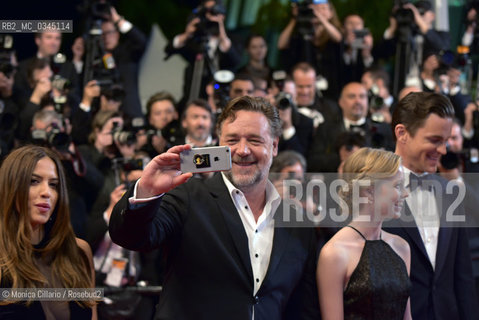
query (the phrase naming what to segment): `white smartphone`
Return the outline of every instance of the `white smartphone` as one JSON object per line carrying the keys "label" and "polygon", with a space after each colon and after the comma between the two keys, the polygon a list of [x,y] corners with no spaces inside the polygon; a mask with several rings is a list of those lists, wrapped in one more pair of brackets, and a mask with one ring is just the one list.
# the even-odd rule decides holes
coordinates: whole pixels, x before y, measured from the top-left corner
{"label": "white smartphone", "polygon": [[230,148],[226,146],[218,146],[216,147],[192,148],[191,150],[187,150],[180,153],[180,170],[183,172],[188,172],[197,173],[206,172],[225,171],[231,169],[231,159]]}

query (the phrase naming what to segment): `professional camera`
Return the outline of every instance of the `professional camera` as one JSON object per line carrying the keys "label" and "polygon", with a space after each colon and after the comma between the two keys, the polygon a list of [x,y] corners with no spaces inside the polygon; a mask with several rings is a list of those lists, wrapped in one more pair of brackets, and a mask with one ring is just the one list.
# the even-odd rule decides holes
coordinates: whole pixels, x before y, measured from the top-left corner
{"label": "professional camera", "polygon": [[122,128],[119,124],[117,121],[113,122],[113,128],[111,132],[114,141],[120,144],[130,146],[136,143],[136,133],[131,131],[127,131]]}
{"label": "professional camera", "polygon": [[404,5],[411,3],[411,1],[409,0],[397,0],[396,3],[397,9],[393,12],[393,16],[396,20],[399,28],[401,26],[406,26],[415,25],[414,14],[410,9],[403,8]]}
{"label": "professional camera", "polygon": [[469,149],[464,149],[457,153],[453,152],[448,149],[446,154],[442,156],[440,160],[442,167],[448,170],[459,168],[462,162],[468,161],[474,164],[479,162],[478,154],[478,150],[474,148]]}
{"label": "professional camera", "polygon": [[112,5],[108,1],[96,0],[84,0],[83,5],[78,8],[79,12],[84,16],[85,26],[84,38],[85,44],[85,57],[83,83],[84,87],[90,80],[97,80],[98,86],[107,87],[119,82],[119,77],[115,61],[112,54],[105,51],[101,37],[102,35],[102,22],[111,20],[111,9]]}
{"label": "professional camera", "polygon": [[295,0],[291,0],[297,7],[298,11],[296,19],[297,23],[297,30],[304,38],[308,38],[314,36],[314,31],[313,20],[315,17],[314,13],[310,6],[310,5],[315,4],[320,4],[327,3],[327,0],[305,0],[301,1]]}
{"label": "professional camera", "polygon": [[13,39],[11,35],[0,34],[0,72],[4,73],[5,76],[9,78],[11,77],[15,69],[11,62],[11,59],[13,51]]}
{"label": "professional camera", "polygon": [[287,75],[286,71],[282,70],[277,70],[272,73],[272,79],[279,91],[283,91],[284,87],[284,84],[287,77]]}
{"label": "professional camera", "polygon": [[126,94],[124,89],[122,85],[113,83],[111,80],[109,82],[101,81],[97,80],[97,84],[101,87],[101,95],[105,97],[108,100],[112,100],[118,102],[122,102]]}
{"label": "professional camera", "polygon": [[95,20],[108,21],[111,16],[111,5],[109,1],[101,0],[84,0],[83,4],[78,7],[78,10],[82,13]]}
{"label": "professional camera", "polygon": [[276,107],[280,110],[284,110],[290,108],[294,106],[294,103],[293,103],[291,94],[286,92],[279,92],[275,97],[275,103]]}
{"label": "professional camera", "polygon": [[234,78],[234,73],[228,70],[220,70],[215,72],[213,77],[214,79],[213,87],[214,89],[214,98],[215,104],[217,108],[217,113],[221,112],[221,110],[225,108],[229,100],[230,100],[229,95],[230,85]]}
{"label": "professional camera", "polygon": [[384,100],[383,98],[379,96],[379,90],[377,86],[375,85],[374,84],[370,90],[368,90],[368,101],[371,118],[374,122],[384,122],[384,115],[378,110],[382,109],[385,105]]}
{"label": "professional camera", "polygon": [[225,7],[219,3],[217,3],[213,6],[208,8],[203,5],[200,6],[193,11],[194,16],[199,18],[200,22],[197,25],[196,36],[201,37],[206,37],[210,35],[219,35],[219,27],[218,23],[209,20],[206,16],[207,13],[214,16],[219,15],[225,15],[226,11]]}
{"label": "professional camera", "polygon": [[365,28],[363,29],[357,30],[353,30],[353,31],[355,38],[353,42],[351,43],[351,47],[355,49],[363,49],[364,47],[364,39],[367,35],[371,34],[370,33],[369,29]]}
{"label": "professional camera", "polygon": [[69,153],[68,149],[72,141],[70,136],[62,130],[56,123],[50,124],[51,130],[49,131],[38,129],[32,131],[32,139],[35,144],[44,145],[48,147],[51,147],[63,153]]}

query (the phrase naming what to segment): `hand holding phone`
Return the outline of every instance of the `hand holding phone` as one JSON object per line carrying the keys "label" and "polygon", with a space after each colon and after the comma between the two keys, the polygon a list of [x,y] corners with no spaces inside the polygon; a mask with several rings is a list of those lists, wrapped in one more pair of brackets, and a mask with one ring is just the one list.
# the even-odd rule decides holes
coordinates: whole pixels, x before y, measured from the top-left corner
{"label": "hand holding phone", "polygon": [[188,179],[192,177],[192,173],[182,173],[180,170],[180,153],[191,149],[191,145],[180,145],[170,148],[168,151],[161,154],[152,159],[144,169],[138,184],[136,197],[139,199],[147,198],[165,193],[181,184],[185,183]]}
{"label": "hand holding phone", "polygon": [[231,157],[230,148],[226,146],[219,146],[216,147],[192,148],[191,150],[185,150],[180,153],[180,169],[183,173],[188,172],[195,173],[199,173],[221,171],[231,170]]}

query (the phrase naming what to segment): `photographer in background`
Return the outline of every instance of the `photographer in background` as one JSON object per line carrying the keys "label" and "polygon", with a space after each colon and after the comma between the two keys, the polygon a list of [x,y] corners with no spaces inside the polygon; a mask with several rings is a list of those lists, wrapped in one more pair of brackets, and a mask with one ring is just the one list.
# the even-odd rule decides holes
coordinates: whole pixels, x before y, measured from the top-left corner
{"label": "photographer in background", "polygon": [[145,152],[152,158],[165,151],[172,146],[176,144],[176,140],[184,140],[178,119],[178,114],[175,100],[172,94],[166,91],[161,91],[152,95],[149,99],[146,105],[146,117],[148,122],[148,126],[146,130],[146,139],[140,139],[138,147],[140,150]]}
{"label": "photographer in background", "polygon": [[462,174],[465,173],[479,172],[479,162],[477,148],[465,149],[463,147],[464,139],[462,135],[462,129],[460,121],[455,117],[451,131],[451,135],[447,142],[448,146],[446,154],[442,156],[438,168],[440,173],[445,173],[449,179],[461,179]]}
{"label": "photographer in background", "polygon": [[98,111],[110,111],[119,112],[122,104],[125,98],[125,91],[121,84],[112,84],[105,86],[99,86],[97,80],[90,80],[84,88],[82,100],[78,108],[74,109],[72,116],[72,127],[73,125],[72,138],[74,139],[75,143],[79,145],[88,143],[88,137],[90,133],[92,120],[95,115]]}
{"label": "photographer in background", "polygon": [[465,120],[463,126],[462,133],[464,137],[464,146],[467,148],[479,148],[479,108],[476,101],[469,103],[464,111]]}
{"label": "photographer in background", "polygon": [[6,35],[0,36],[0,160],[5,156],[13,149],[14,145],[15,131],[18,124],[18,120],[19,108],[13,97],[14,75],[16,71],[16,58],[15,53],[12,48],[13,42],[8,43],[9,41],[13,41],[12,38]]}
{"label": "photographer in background", "polygon": [[51,110],[42,110],[35,113],[32,123],[31,132],[31,141],[35,144],[41,145],[49,148],[56,152],[59,156],[63,165],[67,179],[68,194],[70,199],[70,206],[71,220],[73,228],[77,237],[84,238],[87,218],[93,204],[104,182],[102,174],[92,162],[88,161],[72,141],[63,118],[60,114]]}
{"label": "photographer in background", "polygon": [[[428,53],[444,51],[450,49],[450,35],[448,31],[441,31],[434,29],[435,14],[432,5],[430,1],[421,0],[413,4],[406,0],[398,0],[390,17],[390,24],[384,33],[384,41],[381,46],[382,50],[376,54],[388,58],[395,54],[404,58],[403,64],[404,70],[396,70],[395,73],[404,73],[404,83],[395,83],[399,90],[405,85],[419,85],[419,68]],[[409,47],[409,51],[404,49]]]}
{"label": "photographer in background", "polygon": [[56,111],[68,117],[71,111],[71,107],[76,105],[75,99],[69,93],[69,89],[63,85],[65,82],[59,81],[55,81],[49,60],[45,58],[34,58],[29,60],[27,68],[27,75],[29,87],[29,94],[20,109],[19,120],[20,120],[16,135],[20,142],[24,142],[29,140],[30,132],[30,128],[34,114],[41,109],[41,102],[45,99],[53,99]]}
{"label": "photographer in background", "polygon": [[391,94],[389,89],[390,83],[390,78],[388,73],[381,67],[373,67],[366,70],[361,77],[361,83],[365,86],[368,91],[370,111],[371,114],[376,113],[375,117],[375,121],[389,123],[390,124],[395,100]]}
{"label": "photographer in background", "polygon": [[301,62],[294,66],[291,73],[296,89],[296,103],[299,112],[313,120],[314,127],[315,129],[321,124],[325,122],[337,121],[340,116],[340,110],[333,101],[323,97],[322,94],[317,87],[317,74],[313,66],[305,62]]}
{"label": "photographer in background", "polygon": [[478,29],[478,18],[477,14],[479,9],[479,1],[475,0],[471,0],[466,6],[466,15],[465,19],[466,29],[461,41],[462,45],[469,47],[471,52],[474,54],[478,54],[478,34],[479,30]]}
{"label": "photographer in background", "polygon": [[83,55],[85,52],[85,41],[77,38],[72,49],[74,53],[74,60],[78,70],[87,68],[91,71],[93,68],[93,79],[89,78],[88,81],[94,80],[98,81],[101,73],[111,73],[104,79],[111,84],[118,84],[122,86],[125,92],[124,98],[120,108],[125,115],[131,118],[143,116],[138,88],[138,84],[139,62],[145,50],[147,41],[146,37],[140,30],[118,13],[114,7],[107,2],[103,3],[95,3],[87,14],[87,19],[99,19],[101,22],[101,48],[91,48],[91,50],[97,50],[105,54],[100,57],[104,60],[102,64],[107,62],[110,64],[106,70],[95,70],[96,66],[83,65],[88,61],[83,62]]}
{"label": "photographer in background", "polygon": [[278,39],[277,45],[282,57],[283,65],[288,72],[298,63],[305,62],[311,64],[318,73],[326,78],[328,82],[328,87],[324,94],[332,99],[336,99],[340,91],[339,74],[341,60],[340,53],[340,44],[342,40],[341,25],[334,7],[332,3],[326,0],[310,0],[300,2],[292,1],[292,16],[290,21],[281,33]]}
{"label": "photographer in background", "polygon": [[344,84],[354,81],[360,81],[365,68],[369,68],[373,64],[374,60],[372,55],[373,43],[373,38],[368,29],[365,29],[363,18],[356,14],[350,14],[344,18],[343,28],[344,32],[343,39],[342,69],[341,74],[342,76],[341,83]]}
{"label": "photographer in background", "polygon": [[[224,23],[225,19],[225,9],[220,0],[203,0],[200,5],[187,20],[187,24],[184,32],[175,36],[165,49],[167,55],[166,59],[173,54],[180,54],[189,62],[184,74],[183,93],[183,97],[179,104],[179,111],[182,112],[187,101],[198,98],[207,99],[205,87],[212,79],[214,72],[225,69],[233,71],[237,68],[241,60],[239,53],[236,50],[227,34]],[[198,90],[198,94],[192,90],[193,86]],[[197,67],[197,73],[194,72],[195,63]]]}
{"label": "photographer in background", "polygon": [[32,64],[37,59],[45,59],[49,65],[53,76],[57,76],[57,79],[63,81],[66,86],[70,88],[70,98],[77,103],[80,99],[80,83],[78,75],[72,62],[66,60],[65,55],[61,54],[60,51],[62,36],[60,32],[43,32],[35,34],[35,40],[38,50],[36,55],[20,62],[18,67],[18,71],[15,76],[15,94],[19,99],[18,103],[23,106],[27,104],[28,99],[32,94],[32,88],[28,70]]}
{"label": "photographer in background", "polygon": [[[141,175],[143,168],[150,160],[144,153],[135,153],[131,159],[118,159],[115,163],[119,176],[117,181],[106,181],[91,211],[87,227],[87,240],[91,247],[94,254],[93,260],[96,273],[96,287],[105,287],[105,300],[98,305],[99,319],[130,319],[149,320],[153,318],[154,307],[157,302],[158,287],[150,287],[161,285],[163,277],[161,259],[160,250],[139,253],[127,250],[113,243],[107,231],[111,213],[114,206],[131,184],[135,182]],[[137,289],[143,289],[145,294],[133,291]],[[111,295],[108,290],[112,290]]]}
{"label": "photographer in background", "polygon": [[279,140],[278,149],[280,151],[290,150],[295,151],[306,157],[308,151],[312,140],[314,129],[313,120],[299,112],[297,106],[294,101],[296,97],[296,89],[294,81],[289,77],[284,74],[287,77],[283,78],[274,77],[271,83],[271,87],[269,95],[271,102],[271,104],[277,108],[280,117],[282,129],[282,133]]}
{"label": "photographer in background", "polygon": [[365,139],[365,146],[375,148],[382,148],[388,150],[392,150],[395,146],[389,125],[373,121],[368,115],[369,108],[368,95],[366,88],[360,83],[356,82],[351,82],[343,88],[338,104],[342,111],[342,118],[338,121],[329,121],[320,125],[316,131],[308,158],[308,172],[336,172],[340,164],[339,154],[336,149],[336,144],[339,136],[344,132],[358,133]]}

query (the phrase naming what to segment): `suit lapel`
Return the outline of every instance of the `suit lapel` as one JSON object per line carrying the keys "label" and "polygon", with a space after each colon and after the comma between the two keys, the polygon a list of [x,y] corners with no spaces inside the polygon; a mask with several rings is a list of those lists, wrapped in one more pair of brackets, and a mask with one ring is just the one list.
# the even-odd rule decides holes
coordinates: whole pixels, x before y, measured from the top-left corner
{"label": "suit lapel", "polygon": [[405,204],[404,211],[405,216],[409,222],[403,222],[400,217],[399,222],[404,230],[408,235],[411,238],[412,242],[427,259],[429,262],[430,260],[423,242],[417,226],[415,222],[414,217],[406,201]]}
{"label": "suit lapel", "polygon": [[[437,202],[438,212],[440,216],[440,226],[438,234],[438,238],[436,256],[436,261],[435,276],[437,277],[440,272],[446,261],[447,254],[451,242],[452,230],[450,227],[442,227],[447,225],[446,220],[446,215],[447,209],[451,201],[445,193],[441,196],[436,196],[435,198]],[[446,186],[440,179],[438,179],[442,184],[443,190],[445,190]],[[436,179],[437,177],[434,175]]]}
{"label": "suit lapel", "polygon": [[[272,251],[271,253],[270,260],[267,272],[265,278],[269,280],[269,276],[273,275],[285,251],[287,251],[287,248],[291,234],[292,228],[279,227],[275,227],[274,232]],[[275,214],[274,218],[278,218],[283,217],[282,209],[284,204],[281,202]]]}
{"label": "suit lapel", "polygon": [[219,200],[216,202],[220,210],[232,239],[239,257],[251,281],[253,281],[253,275],[250,257],[249,253],[248,240],[243,224],[226,186],[222,178],[221,174],[215,174],[214,177],[207,181],[207,183],[210,187],[210,191],[211,195]]}

